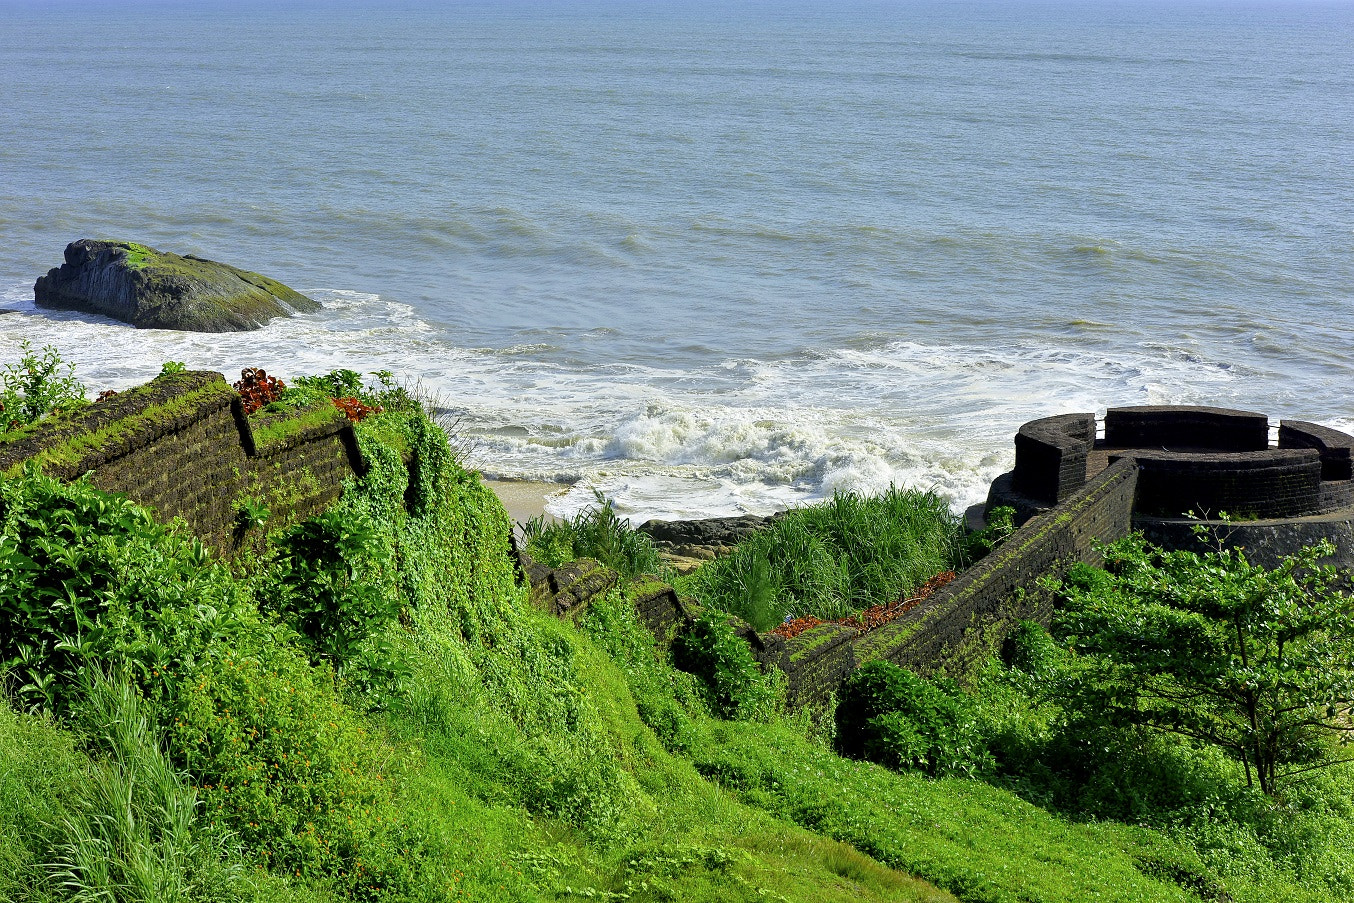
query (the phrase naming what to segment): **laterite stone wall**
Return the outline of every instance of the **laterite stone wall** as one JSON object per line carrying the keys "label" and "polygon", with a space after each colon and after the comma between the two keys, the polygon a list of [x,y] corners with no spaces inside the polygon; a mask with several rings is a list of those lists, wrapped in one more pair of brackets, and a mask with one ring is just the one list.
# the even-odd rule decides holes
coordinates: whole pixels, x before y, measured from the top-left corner
{"label": "laterite stone wall", "polygon": [[[839,624],[826,624],[789,639],[773,634],[759,634],[745,625],[738,631],[763,667],[780,669],[787,677],[788,703],[793,707],[824,707],[853,671],[869,660],[884,659],[927,676],[943,673],[959,677],[996,650],[1019,620],[1030,619],[1048,623],[1053,601],[1036,587],[1039,577],[1063,574],[1073,562],[1099,563],[1095,545],[1120,539],[1130,532],[1138,471],[1131,459],[1116,462],[1052,512],[1032,518],[997,549],[901,619],[866,633]],[[560,617],[575,617],[592,596],[616,586],[616,574],[587,559],[551,571],[518,551],[519,572],[536,606]],[[694,615],[667,585],[652,584],[635,598],[641,618],[664,646]]]}
{"label": "laterite stone wall", "polygon": [[1033,518],[989,555],[904,617],[865,634],[834,624],[810,630],[791,640],[762,636],[763,651],[753,648],[765,664],[781,668],[787,675],[790,701],[795,707],[824,705],[856,668],[871,660],[884,659],[928,677],[941,673],[959,677],[996,650],[1019,620],[1030,619],[1048,623],[1052,600],[1036,586],[1044,575],[1062,575],[1073,562],[1098,563],[1097,542],[1111,542],[1130,533],[1137,471],[1131,461],[1118,461],[1053,512]]}
{"label": "laterite stone wall", "polygon": [[221,374],[204,371],[168,375],[75,412],[52,417],[0,442],[0,474],[14,475],[29,461],[37,462],[48,476],[71,481],[89,472],[94,486],[123,494],[158,513],[165,521],[180,516],[205,543],[224,552],[233,551],[245,537],[240,527],[240,501],[247,496],[259,499],[270,509],[269,527],[283,526],[315,515],[340,495],[344,478],[365,471],[351,424],[330,404],[282,414],[245,417],[239,398]]}
{"label": "laterite stone wall", "polygon": [[1015,438],[1016,463],[1012,476],[1013,485],[1017,492],[1046,504],[1056,504],[1069,498],[1085,484],[1088,454],[1095,446],[1096,425],[1093,413],[1076,413],[1049,417],[1023,424]]}
{"label": "laterite stone wall", "polygon": [[1146,517],[1175,517],[1191,511],[1210,517],[1224,511],[1239,517],[1293,518],[1321,512],[1322,465],[1317,449],[1268,449],[1244,453],[1158,453],[1147,451],[1131,452],[1140,469],[1136,512]]}

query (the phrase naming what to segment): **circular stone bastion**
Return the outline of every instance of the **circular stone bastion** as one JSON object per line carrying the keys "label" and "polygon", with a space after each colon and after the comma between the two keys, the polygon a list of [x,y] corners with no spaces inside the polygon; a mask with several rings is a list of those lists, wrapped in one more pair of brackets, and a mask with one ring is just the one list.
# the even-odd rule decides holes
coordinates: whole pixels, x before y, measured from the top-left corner
{"label": "circular stone bastion", "polygon": [[1273,567],[1285,556],[1327,538],[1338,549],[1328,563],[1354,567],[1354,436],[1309,422],[1283,420],[1274,431],[1267,416],[1253,412],[1201,406],[1134,406],[1108,409],[1101,422],[1091,413],[1065,414],[1027,422],[1017,431],[1015,468],[994,480],[983,512],[1005,505],[1015,509],[1017,525],[1072,498],[1113,462],[1131,458],[1137,470],[1131,524],[1160,547],[1200,551],[1204,547],[1194,528],[1202,523],[1224,545],[1242,548],[1253,563]]}

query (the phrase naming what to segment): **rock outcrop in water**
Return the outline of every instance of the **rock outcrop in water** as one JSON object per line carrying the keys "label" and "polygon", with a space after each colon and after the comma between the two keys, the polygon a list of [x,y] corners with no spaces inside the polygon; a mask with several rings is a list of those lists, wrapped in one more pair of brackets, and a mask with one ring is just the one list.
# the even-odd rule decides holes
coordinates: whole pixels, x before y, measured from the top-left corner
{"label": "rock outcrop in water", "polygon": [[189,255],[181,256],[125,241],[82,239],[65,247],[65,263],[37,280],[34,289],[37,306],[102,314],[139,327],[205,332],[230,332],[257,329],[274,317],[320,310],[319,303],[266,276]]}

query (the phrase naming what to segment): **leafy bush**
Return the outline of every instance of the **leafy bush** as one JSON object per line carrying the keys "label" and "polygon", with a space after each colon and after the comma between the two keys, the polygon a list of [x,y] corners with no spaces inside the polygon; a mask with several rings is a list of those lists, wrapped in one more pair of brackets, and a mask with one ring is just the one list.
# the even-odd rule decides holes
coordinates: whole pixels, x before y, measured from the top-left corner
{"label": "leafy bush", "polygon": [[898,769],[918,769],[932,775],[953,774],[973,775],[987,767],[991,762],[970,707],[958,687],[949,682],[938,686],[888,662],[872,661],[858,669],[845,684],[836,712],[838,749],[847,756],[867,759]]}
{"label": "leafy bush", "polygon": [[171,667],[238,629],[247,590],[231,580],[225,568],[212,560],[201,543],[155,521],[148,512],[122,497],[102,492],[82,480],[65,486],[29,468],[18,478],[0,481],[0,666],[6,671],[5,688],[21,705],[64,715],[79,695],[80,671],[87,665],[126,667],[142,687],[165,689]]}
{"label": "leafy bush", "polygon": [[640,717],[652,730],[665,747],[671,750],[684,750],[693,743],[693,717],[707,712],[701,685],[694,674],[671,667],[667,654],[656,649],[654,636],[639,622],[632,595],[642,591],[642,585],[633,585],[625,589],[613,591],[591,601],[579,622],[580,628],[622,668],[626,675]]}
{"label": "leafy bush", "polygon": [[826,620],[846,617],[871,606],[891,602],[921,586],[931,576],[952,566],[962,554],[958,523],[945,502],[934,494],[890,488],[884,495],[866,498],[853,493],[838,493],[826,502],[789,512],[767,528],[742,541],[730,555],[706,564],[681,582],[681,588],[703,604],[742,617],[760,631],[767,631],[787,618],[814,617]]}
{"label": "leafy bush", "polygon": [[376,386],[372,387],[365,382],[362,374],[351,369],[341,368],[319,375],[298,377],[291,382],[293,388],[319,394],[332,399],[353,399],[370,409],[388,409],[406,413],[416,412],[422,409],[418,393],[396,383],[391,371],[375,371],[368,375],[375,378]]}
{"label": "leafy bush", "polygon": [[672,651],[675,666],[702,679],[705,698],[712,711],[721,717],[747,719],[766,718],[776,710],[781,689],[776,679],[780,672],[765,675],[752,655],[748,643],[738,636],[725,617],[716,612],[707,612],[676,638]]}
{"label": "leafy bush", "polygon": [[244,368],[241,373],[241,379],[231,386],[240,394],[245,414],[252,414],[281,398],[287,387],[283,381],[269,375],[261,368]]}
{"label": "leafy bush", "polygon": [[1136,534],[1105,549],[1107,570],[1076,566],[1062,583],[1051,583],[1061,594],[1064,610],[1054,619],[1055,632],[1080,653],[1093,678],[1076,686],[1090,697],[1067,702],[1122,724],[1134,724],[1217,747],[1240,762],[1249,785],[1253,777],[1264,794],[1274,794],[1283,781],[1333,762],[1326,741],[1354,739],[1347,712],[1354,697],[1354,598],[1336,588],[1336,572],[1317,563],[1335,550],[1325,542],[1288,557],[1276,570],[1253,566],[1239,549],[1201,553],[1160,551]]}
{"label": "leafy bush", "polygon": [[317,517],[297,525],[277,539],[273,578],[263,595],[264,609],[276,611],[298,632],[316,660],[329,660],[337,668],[352,660],[363,643],[385,630],[398,616],[401,600],[381,592],[381,588],[366,578],[366,565],[373,552],[374,526],[359,512],[345,512],[332,508]]}
{"label": "leafy bush", "polygon": [[26,339],[19,344],[23,353],[19,362],[6,364],[0,370],[0,433],[32,423],[54,411],[67,409],[85,404],[85,387],[75,378],[73,364],[65,363],[55,347],[47,346],[38,353]]}
{"label": "leafy bush", "polygon": [[631,580],[647,575],[666,576],[667,570],[648,536],[636,530],[616,514],[613,502],[597,492],[595,504],[586,507],[572,518],[546,523],[544,517],[537,517],[523,526],[527,552],[550,568],[581,558],[593,558]]}
{"label": "leafy bush", "polygon": [[315,389],[292,385],[288,386],[274,399],[260,409],[269,413],[279,413],[292,410],[309,407],[317,403],[330,400],[330,396],[323,392]]}
{"label": "leafy bush", "polygon": [[1004,641],[1002,648],[1002,659],[1010,667],[1032,677],[1043,677],[1052,674],[1059,666],[1062,653],[1047,631],[1037,623],[1022,619],[1014,628]]}
{"label": "leafy bush", "polygon": [[965,548],[968,557],[975,560],[986,556],[1015,532],[1015,509],[1009,506],[997,506],[987,512],[986,525],[983,529],[967,534],[965,538]]}

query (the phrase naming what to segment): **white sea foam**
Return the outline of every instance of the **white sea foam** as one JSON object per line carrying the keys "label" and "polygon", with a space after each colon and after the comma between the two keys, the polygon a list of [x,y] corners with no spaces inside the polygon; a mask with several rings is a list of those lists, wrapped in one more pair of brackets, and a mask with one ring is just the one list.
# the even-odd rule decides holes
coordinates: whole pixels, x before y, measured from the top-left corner
{"label": "white sea foam", "polygon": [[553,512],[566,515],[591,502],[596,489],[616,499],[620,511],[636,520],[766,512],[827,497],[834,491],[879,492],[892,485],[935,490],[958,510],[984,498],[990,480],[1012,464],[1012,435],[1021,422],[1043,415],[1124,404],[1198,402],[1267,408],[1269,375],[1208,359],[1187,342],[1092,350],[1033,341],[986,347],[894,341],[763,359],[718,360],[692,369],[556,361],[555,344],[525,343],[497,349],[456,348],[410,306],[355,291],[315,291],[325,310],[272,323],[258,332],[214,335],[131,329],[103,318],[37,311],[17,288],[3,302],[17,312],[0,316],[0,357],[13,359],[21,340],[60,348],[92,390],[133,385],[152,377],[166,359],[234,375],[244,366],[261,366],[284,378],[336,368],[395,371],[439,398],[473,446],[472,462],[490,476],[575,484],[550,504]]}

